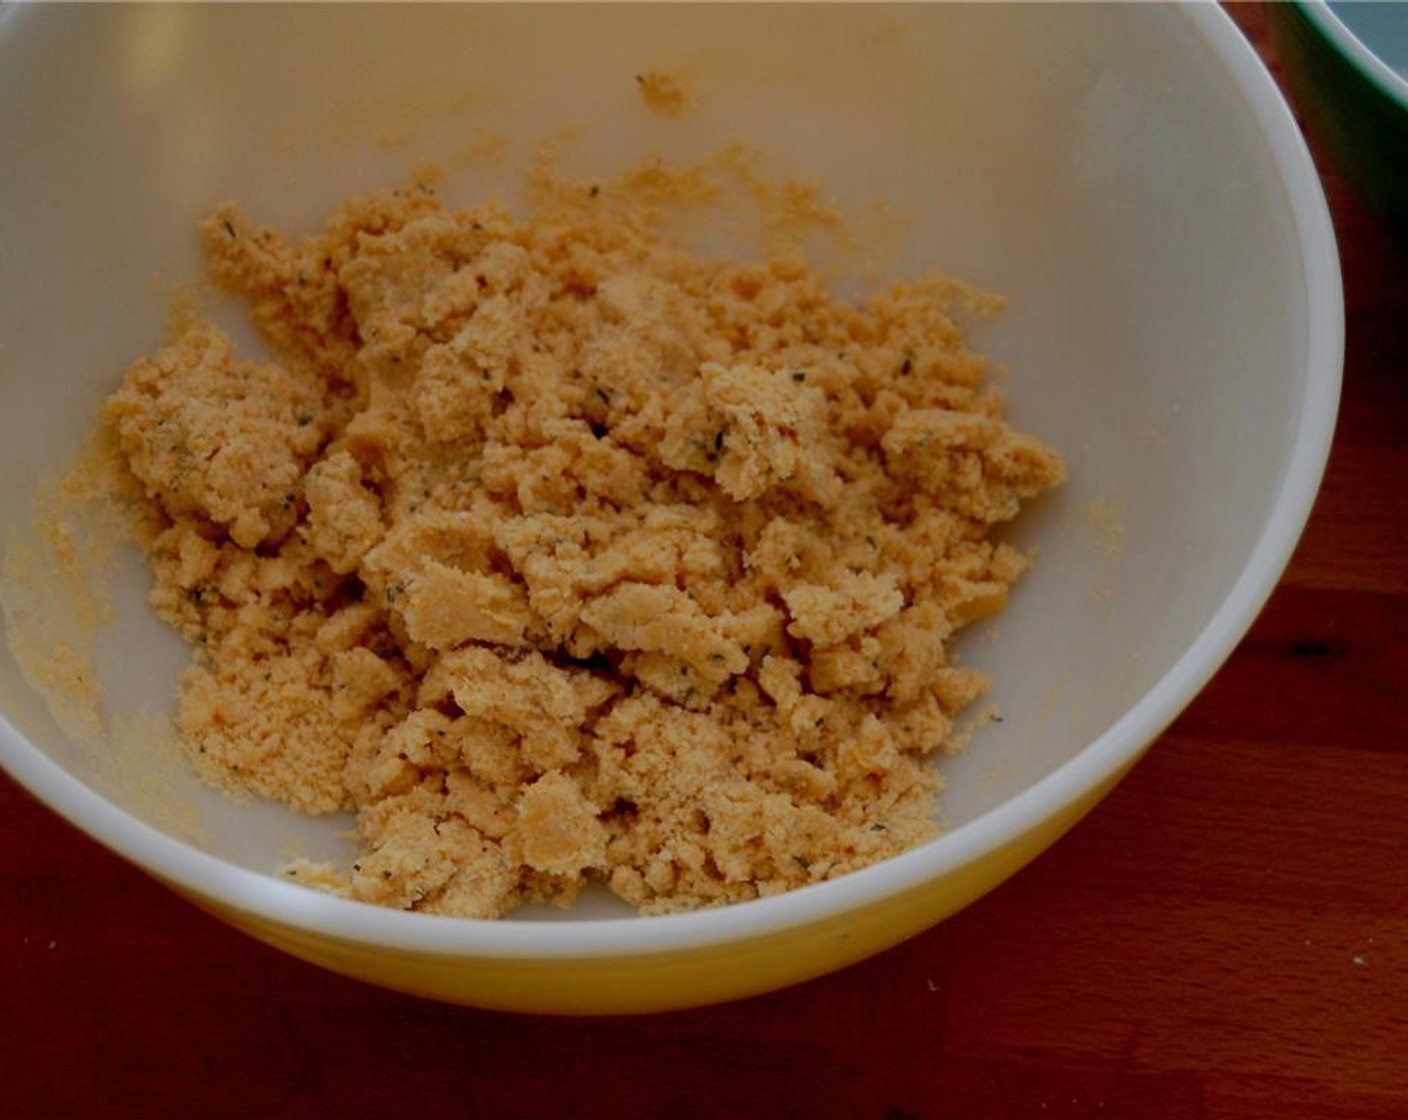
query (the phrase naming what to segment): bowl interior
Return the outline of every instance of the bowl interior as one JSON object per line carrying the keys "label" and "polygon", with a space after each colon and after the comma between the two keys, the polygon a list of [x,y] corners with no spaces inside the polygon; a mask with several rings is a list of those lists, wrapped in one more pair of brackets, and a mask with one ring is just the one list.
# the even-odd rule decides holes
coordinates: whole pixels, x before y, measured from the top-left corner
{"label": "bowl interior", "polygon": [[[158,345],[175,290],[201,272],[195,222],[224,197],[291,229],[311,229],[334,203],[365,188],[402,183],[430,160],[443,166],[451,199],[513,191],[513,173],[543,136],[572,125],[566,166],[610,172],[653,152],[684,161],[739,139],[762,149],[771,172],[815,177],[853,215],[884,201],[891,217],[871,223],[871,258],[890,276],[938,267],[1010,297],[1004,316],[974,329],[977,347],[1006,367],[1011,417],[1067,454],[1071,482],[1022,517],[1012,536],[1039,548],[1038,563],[1002,616],[964,639],[962,657],[993,674],[1002,718],[945,767],[944,824],[971,823],[1067,763],[1135,706],[1197,638],[1243,572],[1292,457],[1305,392],[1307,287],[1294,224],[1266,137],[1194,21],[1164,6],[619,6],[449,8],[156,6],[21,10],[0,15],[0,150],[16,154],[0,167],[0,523],[21,553],[36,487],[68,462],[129,362]],[[270,805],[236,805],[194,783],[162,728],[185,652],[146,612],[142,569],[130,560],[112,573],[117,619],[94,639],[105,729],[95,734],[40,699],[8,645],[0,654],[0,759],[30,765],[33,750],[138,818],[236,864],[267,873],[288,854],[335,855],[345,821],[301,819]],[[72,593],[42,565],[8,577],[3,599],[11,639],[82,632]],[[652,67],[682,75],[694,103],[676,119],[653,114],[639,100],[633,75]]]}

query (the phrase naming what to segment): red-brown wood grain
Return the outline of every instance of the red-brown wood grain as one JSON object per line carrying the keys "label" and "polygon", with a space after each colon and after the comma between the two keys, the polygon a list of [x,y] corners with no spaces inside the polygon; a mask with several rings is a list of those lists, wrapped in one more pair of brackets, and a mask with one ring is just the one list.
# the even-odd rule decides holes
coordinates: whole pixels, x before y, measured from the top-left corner
{"label": "red-brown wood grain", "polygon": [[[1408,1117],[1408,501],[1408,254],[1324,171],[1340,240],[1347,294],[1348,346],[1342,419],[1321,500],[1283,586],[1223,672],[1107,801],[1042,859],[968,911],[893,951],[834,976],[754,1000],[707,1010],[628,1020],[560,1021],[506,1016],[443,1006],[379,991],[293,961],[204,916],[72,829],[0,778],[0,1118],[117,1116],[854,1117],[870,1120],[945,1120],[960,1117],[1298,1118],[1368,1120]],[[1269,58],[1261,9],[1236,6],[1232,14]]]}

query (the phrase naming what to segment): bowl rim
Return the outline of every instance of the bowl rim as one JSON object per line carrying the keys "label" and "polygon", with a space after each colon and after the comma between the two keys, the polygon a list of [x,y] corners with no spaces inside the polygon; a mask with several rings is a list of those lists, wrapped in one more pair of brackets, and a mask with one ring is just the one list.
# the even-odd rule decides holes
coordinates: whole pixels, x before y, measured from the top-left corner
{"label": "bowl rim", "polygon": [[[1074,807],[1139,757],[1226,660],[1269,598],[1304,528],[1327,461],[1338,407],[1344,338],[1343,295],[1338,253],[1323,189],[1300,131],[1268,70],[1227,14],[1215,5],[1189,3],[1175,10],[1222,69],[1252,113],[1276,168],[1297,239],[1305,285],[1306,374],[1289,462],[1266,520],[1234,584],[1199,635],[1150,689],[1101,734],[1043,780],[932,842],[850,875],[763,899],[683,914],[557,921],[477,920],[408,913],[336,897],[227,862],[156,829],[111,803],[42,753],[0,714],[0,764],[50,808],[108,847],[182,892],[247,920],[344,943],[453,960],[561,962],[666,955],[770,938],[861,910],[912,890],[1013,844],[1034,828]],[[0,31],[12,30],[23,13],[12,10]]]}
{"label": "bowl rim", "polygon": [[1329,0],[1296,0],[1296,7],[1326,41],[1368,81],[1401,109],[1408,113],[1408,79],[1388,64],[1345,23]]}

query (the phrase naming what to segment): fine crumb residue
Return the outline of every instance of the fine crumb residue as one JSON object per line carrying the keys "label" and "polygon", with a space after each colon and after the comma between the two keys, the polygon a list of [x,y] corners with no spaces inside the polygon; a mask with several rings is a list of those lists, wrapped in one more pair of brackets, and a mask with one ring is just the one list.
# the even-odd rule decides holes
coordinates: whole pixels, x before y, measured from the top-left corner
{"label": "fine crumb residue", "polygon": [[537,163],[526,214],[493,202],[451,211],[428,183],[351,199],[315,235],[298,239],[224,204],[203,225],[213,277],[244,298],[277,359],[250,362],[215,325],[200,323],[131,369],[104,414],[146,518],[155,610],[192,643],[176,723],[190,758],[206,781],[313,813],[352,810],[362,851],[349,869],[294,859],[285,873],[352,898],[431,913],[492,918],[533,900],[567,903],[592,880],[649,914],[754,898],[842,875],[934,836],[935,757],[960,746],[993,712],[962,718],[989,681],[950,656],[954,633],[1001,610],[1031,557],[992,534],[1064,475],[1058,453],[1006,423],[984,359],[967,346],[962,323],[996,301],[939,275],[892,283],[861,301],[839,300],[788,232],[831,218],[813,185],[766,182],[746,163],[767,238],[757,260],[694,252],[665,235],[660,215],[710,192],[709,175],[652,161],[612,180],[571,180]]}
{"label": "fine crumb residue", "polygon": [[1101,497],[1090,502],[1086,508],[1086,518],[1091,530],[1088,547],[1094,563],[1091,580],[1091,599],[1104,600],[1110,596],[1113,571],[1125,552],[1128,501],[1124,498]]}
{"label": "fine crumb residue", "polygon": [[[860,261],[859,271],[870,284],[879,284],[887,274],[893,271],[893,262],[901,256],[907,239],[912,236],[916,223],[916,215],[912,212],[897,210],[888,199],[873,200],[866,212],[848,226],[853,229],[852,252]],[[1006,370],[1003,365],[994,363],[990,375],[999,382],[1005,378]]]}
{"label": "fine crumb residue", "polygon": [[104,501],[106,489],[100,480],[113,472],[102,461],[105,444],[96,439],[81,457],[78,466],[61,477],[46,480],[35,495],[32,522],[23,530],[13,527],[6,536],[0,575],[0,606],[7,643],[25,680],[42,698],[67,737],[81,744],[96,744],[102,732],[102,689],[93,662],[98,630],[114,616],[105,575],[112,561],[111,507]]}
{"label": "fine crumb residue", "polygon": [[1140,428],[1140,438],[1142,443],[1167,459],[1170,449],[1170,441],[1167,431],[1156,425],[1149,423]]}
{"label": "fine crumb residue", "polygon": [[1104,497],[1093,500],[1087,507],[1087,518],[1094,531],[1090,541],[1091,552],[1100,560],[1111,561],[1118,559],[1124,553],[1126,519],[1128,500]]}
{"label": "fine crumb residue", "polygon": [[0,604],[5,640],[24,679],[43,700],[62,732],[81,749],[89,767],[84,778],[119,797],[124,807],[170,833],[197,843],[204,837],[198,812],[175,791],[181,779],[189,779],[190,761],[169,717],[110,713],[96,664],[100,634],[117,619],[111,588],[124,542],[152,539],[153,524],[138,492],[127,490],[131,483],[110,432],[100,431],[63,473],[44,482],[37,491],[31,523],[7,534],[0,577]]}
{"label": "fine crumb residue", "polygon": [[[897,211],[882,198],[846,208],[817,181],[797,176],[781,178],[769,172],[767,155],[756,146],[733,142],[694,162],[675,164],[651,157],[610,181],[565,182],[558,172],[567,152],[585,135],[582,129],[563,127],[537,144],[525,179],[533,201],[538,207],[557,198],[565,190],[585,190],[591,198],[626,200],[639,219],[684,248],[709,255],[716,252],[720,242],[761,245],[766,253],[804,250],[810,267],[828,280],[863,278],[876,287],[883,287],[882,274],[901,251],[915,216]],[[977,320],[994,316],[1004,309],[1005,299],[958,279],[932,275],[931,282],[942,285],[956,317]],[[1000,369],[991,369],[989,379],[1001,375]]]}
{"label": "fine crumb residue", "polygon": [[967,716],[963,721],[955,725],[944,747],[945,754],[955,755],[967,749],[976,735],[984,728],[993,723],[1002,723],[1003,719],[1000,708],[994,704],[988,704]]}
{"label": "fine crumb residue", "polygon": [[328,127],[320,138],[324,144],[341,145],[363,144],[369,139],[383,147],[400,148],[422,142],[431,129],[448,121],[476,119],[511,103],[513,98],[504,90],[488,85],[451,91],[445,88],[442,80],[428,74],[418,81],[405,81],[400,87],[380,91],[374,99],[356,93],[334,101],[327,108]]}
{"label": "fine crumb residue", "polygon": [[177,790],[179,779],[189,773],[189,761],[185,747],[169,715],[117,715],[109,723],[105,759],[109,776],[120,791],[124,806],[155,827],[195,845],[204,842],[206,834],[201,813]]}
{"label": "fine crumb residue", "polygon": [[452,152],[449,161],[460,166],[498,171],[505,167],[509,150],[509,138],[503,131],[476,124],[467,130],[467,140]]}
{"label": "fine crumb residue", "polygon": [[985,787],[990,788],[999,786],[1010,781],[1016,773],[1016,766],[1010,761],[1005,760],[981,773],[981,781]]}
{"label": "fine crumb residue", "polygon": [[1046,688],[1043,692],[1037,714],[1037,720],[1038,726],[1042,726],[1051,720],[1065,706],[1070,690],[1069,682],[1064,674],[1050,684]]}
{"label": "fine crumb residue", "polygon": [[635,79],[641,98],[650,109],[665,116],[676,117],[681,116],[690,103],[689,91],[682,77],[677,73],[656,69],[652,69],[636,74]]}
{"label": "fine crumb residue", "polygon": [[164,342],[174,341],[194,325],[207,319],[219,305],[222,293],[207,276],[173,282],[167,276],[157,275],[151,281],[153,291],[164,300],[167,307],[163,333]]}
{"label": "fine crumb residue", "polygon": [[290,857],[281,864],[279,869],[282,874],[305,885],[342,897],[347,897],[349,893],[347,873],[337,868],[331,861],[314,861],[304,857]]}

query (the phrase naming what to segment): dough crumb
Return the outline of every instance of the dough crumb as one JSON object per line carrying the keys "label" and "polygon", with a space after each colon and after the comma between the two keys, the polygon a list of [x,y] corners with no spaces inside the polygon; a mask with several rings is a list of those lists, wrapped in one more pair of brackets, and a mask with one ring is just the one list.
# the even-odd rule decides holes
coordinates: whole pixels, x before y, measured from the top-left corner
{"label": "dough crumb", "polygon": [[[217,327],[196,319],[172,343],[134,365],[104,411],[142,517],[156,611],[192,643],[192,662],[181,682],[178,728],[200,774],[217,785],[310,812],[352,811],[363,849],[350,869],[297,863],[286,874],[355,899],[425,912],[491,919],[533,900],[568,904],[587,881],[601,882],[647,914],[753,899],[844,874],[901,852],[935,835],[936,759],[967,737],[954,722],[988,687],[984,675],[953,663],[948,643],[959,629],[1002,608],[1030,558],[992,534],[1065,474],[1057,452],[1010,426],[960,323],[995,302],[952,279],[924,275],[852,302],[838,298],[797,246],[776,246],[754,261],[697,255],[666,238],[655,221],[676,187],[693,202],[702,182],[652,163],[613,182],[539,189],[525,218],[495,203],[450,210],[429,183],[352,198],[301,241],[223,204],[203,226],[213,277],[245,299],[276,360],[246,362]],[[678,112],[685,95],[673,78],[642,74],[641,93],[660,112]],[[792,218],[817,200],[811,186],[767,190]]]}
{"label": "dough crumb", "polygon": [[637,75],[635,79],[642,98],[648,107],[660,114],[673,117],[681,115],[688,104],[688,94],[680,76],[661,70],[653,69]]}

